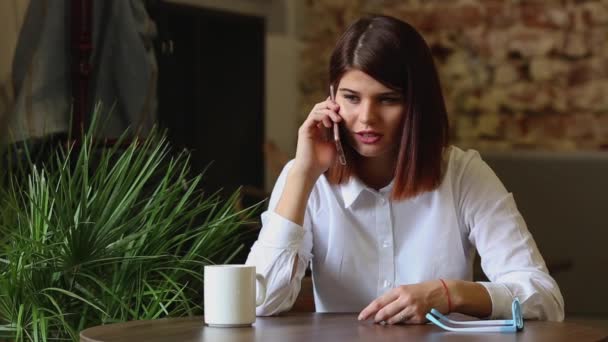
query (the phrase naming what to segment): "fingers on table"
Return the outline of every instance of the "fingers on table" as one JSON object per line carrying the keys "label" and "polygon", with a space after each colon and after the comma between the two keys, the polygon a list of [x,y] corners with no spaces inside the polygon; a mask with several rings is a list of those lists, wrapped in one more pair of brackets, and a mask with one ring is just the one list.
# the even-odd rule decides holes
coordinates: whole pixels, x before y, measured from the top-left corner
{"label": "fingers on table", "polygon": [[387,305],[376,314],[374,318],[375,322],[380,322],[384,321],[387,323],[392,324],[399,323],[405,320],[409,315],[408,307],[398,300],[396,300]]}
{"label": "fingers on table", "polygon": [[392,291],[391,291],[378,298],[371,302],[366,308],[362,310],[359,316],[359,320],[365,320],[372,316],[376,314],[386,306],[394,301],[398,298],[398,294]]}

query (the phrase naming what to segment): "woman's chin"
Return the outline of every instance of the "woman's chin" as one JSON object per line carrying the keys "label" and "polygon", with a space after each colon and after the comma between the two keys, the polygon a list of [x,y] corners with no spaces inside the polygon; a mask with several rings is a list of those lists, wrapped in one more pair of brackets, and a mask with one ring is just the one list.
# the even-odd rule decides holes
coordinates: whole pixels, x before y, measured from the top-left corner
{"label": "woman's chin", "polygon": [[361,157],[370,158],[374,158],[379,157],[385,154],[385,150],[373,147],[368,147],[366,146],[361,148],[361,147],[356,149],[356,151]]}

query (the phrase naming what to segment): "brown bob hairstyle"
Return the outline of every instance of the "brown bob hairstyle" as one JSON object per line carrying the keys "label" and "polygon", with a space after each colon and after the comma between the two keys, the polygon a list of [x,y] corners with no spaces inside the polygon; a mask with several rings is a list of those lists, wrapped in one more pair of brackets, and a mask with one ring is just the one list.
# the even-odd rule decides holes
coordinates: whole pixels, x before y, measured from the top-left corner
{"label": "brown bob hairstyle", "polygon": [[[389,88],[401,92],[407,108],[403,121],[403,128],[395,171],[392,198],[397,200],[411,198],[424,192],[433,190],[438,187],[442,179],[442,163],[443,153],[448,142],[448,121],[443,97],[438,76],[430,50],[423,38],[411,25],[392,17],[379,15],[371,15],[359,19],[350,26],[339,39],[331,56],[329,70],[330,82],[336,90],[340,80],[347,71],[356,69],[362,71]],[[348,162],[345,167],[336,162],[326,173],[329,182],[335,184],[346,182],[353,172],[352,165],[356,152],[345,143],[345,151]]]}

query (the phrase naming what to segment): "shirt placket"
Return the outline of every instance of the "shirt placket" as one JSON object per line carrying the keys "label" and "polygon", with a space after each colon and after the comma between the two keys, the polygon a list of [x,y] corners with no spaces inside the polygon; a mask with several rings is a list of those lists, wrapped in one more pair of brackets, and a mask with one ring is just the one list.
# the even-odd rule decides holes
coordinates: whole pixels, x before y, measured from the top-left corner
{"label": "shirt placket", "polygon": [[379,266],[377,291],[377,295],[380,296],[390,289],[394,287],[395,274],[394,255],[394,246],[393,227],[390,212],[390,201],[382,195],[377,195],[376,216],[376,225]]}

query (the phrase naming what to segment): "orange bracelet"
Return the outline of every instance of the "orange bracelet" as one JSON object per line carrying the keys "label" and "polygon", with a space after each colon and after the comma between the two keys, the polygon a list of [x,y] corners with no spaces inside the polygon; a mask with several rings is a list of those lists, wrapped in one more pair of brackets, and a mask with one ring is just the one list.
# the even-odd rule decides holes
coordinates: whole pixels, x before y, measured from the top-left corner
{"label": "orange bracelet", "polygon": [[439,279],[443,286],[445,290],[447,298],[448,304],[448,313],[452,312],[452,307],[450,295],[448,288],[443,279]]}

